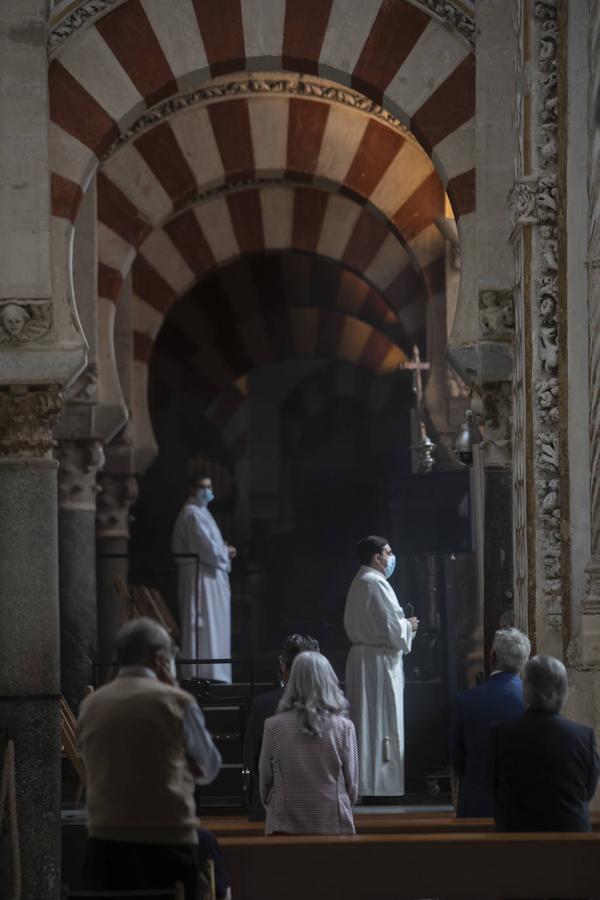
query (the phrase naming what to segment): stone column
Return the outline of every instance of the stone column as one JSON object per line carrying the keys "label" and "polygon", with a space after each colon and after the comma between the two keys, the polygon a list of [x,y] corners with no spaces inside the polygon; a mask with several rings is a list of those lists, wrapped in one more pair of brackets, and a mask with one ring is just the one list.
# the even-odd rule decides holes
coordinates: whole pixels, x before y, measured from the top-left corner
{"label": "stone column", "polygon": [[483,617],[487,660],[491,637],[501,618],[514,617],[513,578],[512,456],[510,442],[511,411],[511,380],[513,376],[513,300],[515,280],[514,255],[510,240],[512,225],[507,199],[514,182],[514,160],[518,145],[518,131],[514,110],[518,107],[515,62],[518,50],[518,31],[514,24],[519,5],[518,0],[479,0],[477,6],[476,77],[476,108],[477,210],[473,241],[460,246],[464,269],[477,275],[474,283],[466,282],[469,291],[464,291],[462,270],[460,296],[450,342],[450,356],[457,369],[472,386],[472,404],[483,439],[481,446],[482,490],[485,500],[483,535],[478,549],[483,559]]}
{"label": "stone column", "polygon": [[59,574],[61,626],[61,683],[62,691],[71,707],[76,711],[85,693],[86,686],[92,683],[92,664],[97,654],[95,546],[95,520],[97,484],[96,477],[104,462],[104,451],[101,443],[96,440],[65,440],[60,442],[58,457],[60,464],[58,479]]}
{"label": "stone column", "polygon": [[522,101],[520,105],[521,144],[517,162],[517,179],[510,198],[514,222],[513,239],[516,259],[514,412],[513,451],[515,462],[515,536],[517,609],[522,627],[527,626],[535,650],[566,658],[570,638],[571,618],[569,471],[567,305],[566,278],[566,209],[564,124],[567,115],[564,107],[566,6],[563,1],[527,0],[522,5],[519,32],[521,43],[519,58]]}
{"label": "stone column", "polygon": [[582,662],[587,667],[592,666],[600,668],[600,171],[600,67],[600,4],[599,0],[592,0],[590,14],[590,28],[588,57],[590,66],[589,155],[588,163],[590,176],[589,195],[588,239],[589,368],[590,414],[590,480],[591,494],[590,515],[591,537],[591,559],[587,567],[588,586],[583,604],[582,631]]}
{"label": "stone column", "polygon": [[[58,386],[14,386],[0,388],[0,745],[1,749],[7,736],[15,741],[18,815],[23,900],[58,900],[60,893],[60,815],[59,632],[56,463],[52,458],[52,426],[63,405]],[[5,834],[0,846],[0,899],[13,898],[9,845]]]}
{"label": "stone column", "polygon": [[510,432],[512,405],[512,394],[510,381],[496,381],[476,385],[473,392],[472,407],[477,417],[482,440],[479,446],[483,468],[483,484],[485,523],[482,552],[485,577],[483,587],[484,605],[483,626],[484,633],[485,663],[487,667],[494,631],[500,626],[515,623],[513,576],[512,462]]}
{"label": "stone column", "polygon": [[128,562],[126,555],[128,551],[129,537],[130,511],[138,496],[137,479],[132,475],[126,474],[120,475],[105,473],[99,477],[101,492],[97,499],[96,533],[97,541],[98,640],[98,657],[101,662],[111,662],[114,657],[114,637],[125,620],[126,604],[115,588],[115,577],[119,576],[126,584],[128,579]]}

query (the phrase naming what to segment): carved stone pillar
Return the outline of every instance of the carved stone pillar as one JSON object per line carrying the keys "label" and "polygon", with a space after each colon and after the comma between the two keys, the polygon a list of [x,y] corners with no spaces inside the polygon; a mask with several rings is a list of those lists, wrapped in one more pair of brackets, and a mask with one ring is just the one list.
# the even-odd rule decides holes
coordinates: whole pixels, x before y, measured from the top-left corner
{"label": "carved stone pillar", "polygon": [[[513,577],[513,541],[511,432],[512,393],[510,381],[489,381],[473,386],[472,409],[476,413],[482,440],[479,446],[483,470],[484,514],[483,556],[484,578],[483,629],[484,633],[485,665],[488,661],[494,634],[499,626],[515,623]],[[512,312],[512,297],[509,306]]]}
{"label": "carved stone pillar", "polygon": [[119,576],[126,583],[128,578],[128,562],[127,557],[129,542],[130,511],[138,496],[137,478],[128,474],[114,474],[104,473],[99,479],[101,491],[97,499],[96,533],[97,539],[98,638],[98,656],[101,662],[110,662],[114,657],[114,637],[125,620],[126,607],[124,602],[115,589],[115,577]]}
{"label": "carved stone pillar", "polygon": [[590,454],[590,476],[591,496],[590,500],[591,560],[587,566],[588,586],[583,604],[581,646],[583,666],[600,667],[600,171],[600,63],[598,56],[600,45],[600,2],[593,0],[590,12],[589,57],[591,85],[589,119],[589,173],[588,264],[589,348]]}
{"label": "carved stone pillar", "polygon": [[510,199],[514,220],[513,240],[516,258],[514,415],[513,452],[515,463],[514,497],[515,513],[516,599],[519,625],[527,628],[536,650],[565,658],[570,638],[570,559],[568,437],[568,349],[566,340],[561,341],[566,325],[567,310],[565,240],[564,136],[559,112],[565,75],[563,67],[566,5],[560,0],[523,0],[521,11],[521,89],[523,94],[521,147],[517,167],[517,179]]}
{"label": "carved stone pillar", "polygon": [[[2,749],[6,734],[15,741],[19,833],[22,864],[22,897],[31,900],[54,900],[60,896],[60,815],[59,632],[56,463],[52,458],[52,427],[62,408],[62,399],[58,386],[0,386],[0,728]],[[8,896],[13,877],[8,840],[0,842],[0,896]]]}
{"label": "carved stone pillar", "polygon": [[92,683],[92,664],[97,655],[95,531],[96,496],[98,489],[96,477],[104,462],[104,451],[101,443],[96,440],[65,440],[60,442],[58,457],[60,464],[58,479],[59,574],[61,625],[61,680],[62,692],[73,709],[77,710],[87,686]]}

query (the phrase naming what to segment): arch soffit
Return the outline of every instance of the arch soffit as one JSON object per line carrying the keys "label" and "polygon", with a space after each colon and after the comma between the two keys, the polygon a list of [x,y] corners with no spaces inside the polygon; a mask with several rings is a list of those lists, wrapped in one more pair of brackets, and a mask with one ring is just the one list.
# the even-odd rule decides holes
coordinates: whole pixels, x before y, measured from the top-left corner
{"label": "arch soffit", "polygon": [[[290,99],[276,102],[270,116],[252,115],[251,110],[263,106],[265,101],[244,99],[229,102],[245,104],[232,119],[219,117],[211,123],[204,108],[182,112],[187,120],[180,127],[161,125],[155,131],[157,151],[144,144],[142,156],[134,143],[106,162],[99,180],[99,218],[103,225],[123,239],[122,259],[111,266],[124,278],[126,262],[131,258],[131,247],[138,247],[152,226],[156,227],[188,206],[236,191],[254,182],[261,184],[288,180],[314,184],[352,196],[388,221],[390,230],[398,233],[419,266],[421,244],[425,244],[425,257],[430,253],[431,236],[422,234],[445,209],[442,188],[431,162],[413,140],[409,140],[361,112],[347,109],[328,119],[332,126],[328,128],[320,111],[314,117],[289,113]],[[223,150],[230,125],[240,130],[233,150]],[[296,145],[300,127],[309,133],[303,153],[288,150]],[[308,105],[329,111],[329,104]],[[169,171],[165,181],[165,160]]]}
{"label": "arch soffit", "polygon": [[[327,320],[328,311],[338,316],[350,316],[369,328],[374,328],[403,351],[410,348],[414,332],[409,335],[404,331],[382,295],[359,274],[339,265],[337,261],[310,253],[302,252],[284,256],[271,253],[246,257],[216,272],[187,292],[180,302],[173,305],[161,328],[155,352],[176,362],[177,367],[185,368],[189,360],[204,352],[207,344],[220,348],[220,356],[226,356],[224,349],[231,343],[234,355],[241,342],[246,349],[241,355],[259,361],[277,357],[277,345],[281,337],[288,341],[289,330],[279,330],[278,321],[297,309],[312,310],[303,314],[308,329],[303,349],[317,354],[325,345],[329,354],[342,337],[342,320]],[[146,332],[136,329],[136,339],[145,359],[154,351]],[[377,342],[377,356],[382,360],[390,347]],[[368,356],[371,365],[375,357],[371,345]],[[228,342],[228,335],[238,335]],[[274,296],[279,302],[273,306]]]}
{"label": "arch soffit", "polygon": [[[132,264],[133,252],[128,255],[133,275],[134,327],[154,339],[170,307],[195,284],[215,270],[246,254],[274,250],[297,250],[328,257],[344,264],[384,297],[390,313],[402,323],[408,308],[417,302],[424,305],[428,296],[440,289],[445,242],[436,228],[420,245],[420,261],[425,267],[417,267],[395,235],[365,209],[343,195],[324,192],[312,186],[294,187],[278,185],[245,190],[241,199],[234,194],[229,205],[221,198],[188,211],[160,229],[155,229],[142,245]],[[115,302],[123,278],[115,267],[128,251],[105,232],[101,230],[99,244],[99,297]]]}

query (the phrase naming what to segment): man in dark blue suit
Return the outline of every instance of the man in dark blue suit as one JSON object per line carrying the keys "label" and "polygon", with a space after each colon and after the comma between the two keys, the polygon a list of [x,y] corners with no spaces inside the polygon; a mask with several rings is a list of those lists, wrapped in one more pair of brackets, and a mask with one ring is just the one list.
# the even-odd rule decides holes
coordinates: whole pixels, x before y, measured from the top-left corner
{"label": "man in dark blue suit", "polygon": [[515,718],[523,712],[524,706],[520,674],[530,653],[530,640],[517,628],[505,628],[497,631],[494,637],[490,658],[491,675],[488,681],[470,690],[457,694],[452,725],[450,754],[452,767],[458,779],[458,794],[457,817],[494,817],[494,803],[490,773],[490,728],[492,724]]}
{"label": "man in dark blue suit", "polygon": [[493,726],[491,730],[492,771],[496,808],[495,817],[498,830],[516,832],[561,831],[591,831],[588,804],[596,789],[600,768],[593,729],[568,720],[561,715],[568,693],[567,674],[563,663],[553,657],[541,655],[531,659],[524,668],[523,687],[526,712],[514,720]]}
{"label": "man in dark blue suit", "polygon": [[[267,815],[260,799],[258,779],[258,767],[265,721],[274,715],[283,693],[283,686],[272,690],[256,695],[250,709],[244,737],[243,752],[244,767],[249,773],[249,821],[264,821]],[[319,652],[320,648],[317,640],[307,635],[292,634],[285,638],[281,654],[279,658],[281,678],[283,685],[287,682],[294,659],[300,652],[311,651]]]}

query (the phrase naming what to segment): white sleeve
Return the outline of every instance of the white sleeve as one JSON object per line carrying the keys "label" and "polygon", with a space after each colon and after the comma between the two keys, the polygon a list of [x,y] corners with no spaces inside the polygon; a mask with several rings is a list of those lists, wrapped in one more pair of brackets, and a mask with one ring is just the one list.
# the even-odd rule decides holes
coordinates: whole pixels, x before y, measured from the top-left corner
{"label": "white sleeve", "polygon": [[221,536],[217,537],[213,537],[204,526],[199,516],[192,514],[188,518],[189,526],[193,533],[193,542],[202,563],[217,568],[224,569],[228,572],[231,567],[227,545],[223,541]]}
{"label": "white sleeve", "polygon": [[397,651],[409,653],[411,649],[413,636],[412,626],[395,600],[387,594],[385,590],[379,585],[373,584],[370,590],[369,612],[376,632],[383,645],[388,646]]}

